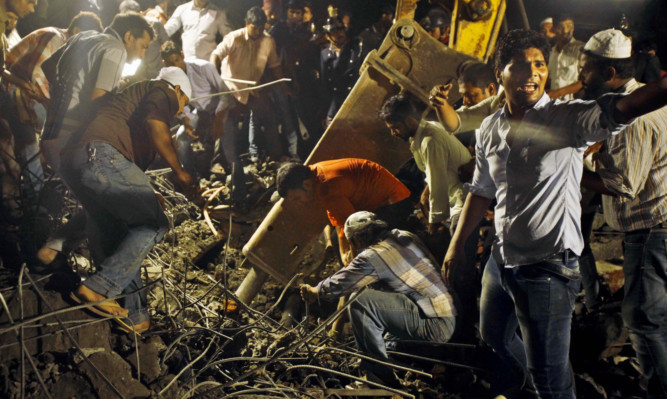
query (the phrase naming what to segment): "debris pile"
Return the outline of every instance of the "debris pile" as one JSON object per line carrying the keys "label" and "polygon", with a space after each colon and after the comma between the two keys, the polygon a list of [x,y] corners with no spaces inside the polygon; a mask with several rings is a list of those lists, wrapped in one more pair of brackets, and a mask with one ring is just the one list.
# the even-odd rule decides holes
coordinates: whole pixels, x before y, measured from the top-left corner
{"label": "debris pile", "polygon": [[[360,381],[358,366],[361,358],[350,335],[338,342],[327,334],[331,321],[346,308],[336,311],[335,304],[304,305],[297,294],[299,282],[313,283],[339,267],[337,257],[317,244],[300,268],[309,274],[295,276],[286,287],[270,279],[251,305],[242,303],[232,294],[250,268],[240,250],[269,210],[275,167],[267,164],[249,168],[251,210],[243,215],[226,206],[229,191],[219,183],[206,183],[204,211],[173,190],[166,174],[158,171],[150,175],[164,198],[173,227],[142,265],[153,326],[141,336],[119,333],[111,321],[91,316],[86,310],[65,300],[68,292],[80,282],[80,275],[67,268],[41,277],[24,267],[17,273],[2,275],[0,322],[0,396],[8,398],[134,397],[197,398],[241,397],[301,397],[318,398],[360,395],[381,397],[462,398],[490,397],[489,384],[493,376],[488,359],[491,353],[481,344],[424,345],[412,342],[400,343],[389,353],[403,387],[400,391],[370,383],[364,388],[353,391],[346,389]],[[572,359],[579,398],[628,398],[641,395],[637,362],[620,318],[619,266],[602,258],[606,268],[603,273],[615,293],[598,312],[588,313],[579,305],[573,324]],[[617,235],[597,234],[594,249],[598,254],[615,253],[607,248],[621,246]]]}

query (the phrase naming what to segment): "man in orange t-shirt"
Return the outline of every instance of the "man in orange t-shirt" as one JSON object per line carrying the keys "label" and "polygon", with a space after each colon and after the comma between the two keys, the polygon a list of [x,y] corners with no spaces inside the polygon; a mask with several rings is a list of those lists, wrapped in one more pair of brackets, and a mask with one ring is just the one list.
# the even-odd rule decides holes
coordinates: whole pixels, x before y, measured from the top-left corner
{"label": "man in orange t-shirt", "polygon": [[307,166],[297,163],[286,163],[277,171],[277,192],[287,201],[306,204],[316,201],[322,203],[327,210],[328,218],[337,231],[339,240],[341,256],[346,265],[349,255],[349,245],[344,235],[343,227],[348,216],[357,211],[370,211],[382,216],[383,219],[391,222],[407,216],[405,211],[410,209],[409,202],[410,190],[381,165],[364,159],[346,158],[334,160],[324,161]]}

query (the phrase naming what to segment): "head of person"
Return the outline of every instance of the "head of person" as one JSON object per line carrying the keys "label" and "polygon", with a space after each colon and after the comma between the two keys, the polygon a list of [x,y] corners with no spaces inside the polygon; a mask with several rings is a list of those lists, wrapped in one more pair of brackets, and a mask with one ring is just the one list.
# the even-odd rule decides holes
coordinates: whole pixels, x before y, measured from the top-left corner
{"label": "head of person", "polygon": [[579,78],[583,86],[584,94],[586,99],[595,99],[606,93],[616,90],[634,76],[634,63],[631,56],[632,44],[629,38],[618,29],[608,29],[594,34],[585,45],[581,57],[581,69]]}
{"label": "head of person", "polygon": [[354,213],[348,217],[344,225],[344,233],[346,238],[351,245],[353,252],[357,253],[366,248],[377,243],[385,238],[390,229],[385,221],[379,219],[377,215],[371,212],[365,211],[360,211]]}
{"label": "head of person", "polygon": [[326,36],[330,43],[336,47],[340,48],[346,43],[348,39],[346,27],[341,18],[337,16],[328,17],[326,23],[323,27],[323,30]]}
{"label": "head of person", "polygon": [[564,44],[570,41],[573,37],[575,27],[574,23],[573,18],[568,15],[561,15],[556,18],[554,25],[555,36],[558,43]]}
{"label": "head of person", "polygon": [[7,13],[8,20],[6,29],[8,33],[15,29],[19,18],[17,14],[11,11],[7,11]]}
{"label": "head of person", "polygon": [[100,32],[104,29],[101,21],[99,17],[94,13],[90,12],[81,12],[73,17],[67,29],[68,36],[73,36],[80,32],[90,30]]}
{"label": "head of person", "polygon": [[392,4],[384,4],[381,9],[381,13],[379,21],[382,26],[386,29],[388,29],[392,26],[395,14],[395,6]]}
{"label": "head of person", "polygon": [[28,15],[34,12],[37,4],[37,0],[6,0],[6,11],[12,12],[19,18],[24,18]]}
{"label": "head of person", "polygon": [[553,25],[554,27],[553,18],[549,17],[547,18],[546,18],[540,22],[540,33],[544,35],[546,37],[550,39],[552,39],[556,35],[553,31]]}
{"label": "head of person", "polygon": [[420,113],[414,101],[406,95],[400,94],[391,97],[384,103],[378,113],[378,118],[385,122],[392,135],[405,141],[414,136],[418,128],[420,121]]}
{"label": "head of person", "polygon": [[164,43],[161,47],[161,56],[163,63],[164,67],[176,67],[180,68],[187,73],[186,65],[184,61],[184,55],[182,51],[173,41],[169,40]]}
{"label": "head of person", "polygon": [[120,3],[119,8],[119,12],[122,13],[133,12],[137,13],[141,12],[141,7],[139,3],[135,0],[124,0]]}
{"label": "head of person", "polygon": [[550,47],[547,38],[535,31],[519,29],[510,31],[499,40],[495,54],[495,72],[497,82],[504,87],[506,95],[506,101],[511,111],[515,108],[530,108],[543,96],[545,85],[548,79],[548,66]]}
{"label": "head of person", "polygon": [[276,184],[279,195],[287,201],[298,204],[307,204],[314,201],[314,174],[308,166],[295,162],[289,162],[284,164],[278,169],[276,177]]}
{"label": "head of person", "polygon": [[130,62],[136,59],[142,59],[149,44],[154,37],[154,31],[147,21],[139,13],[130,12],[117,14],[112,21],[110,26],[121,38],[125,46],[127,53],[127,61]]}
{"label": "head of person", "polygon": [[163,67],[160,71],[156,79],[165,81],[169,83],[176,93],[177,99],[179,104],[179,108],[177,114],[179,114],[183,112],[185,106],[189,102],[192,95],[192,90],[190,82],[185,72],[180,68],[171,66],[173,67]]}
{"label": "head of person", "polygon": [[304,0],[288,0],[286,7],[286,23],[293,26],[302,24],[304,21],[304,16],[305,4]]}
{"label": "head of person", "polygon": [[303,21],[305,23],[311,23],[314,17],[312,7],[310,3],[306,2],[304,6],[304,10]]}
{"label": "head of person", "polygon": [[498,87],[494,73],[491,67],[484,63],[478,62],[468,65],[463,71],[458,82],[459,91],[463,99],[463,104],[467,106],[475,105],[488,98],[497,94]]}
{"label": "head of person", "polygon": [[257,40],[263,36],[265,26],[267,18],[265,13],[260,7],[256,6],[249,9],[246,14],[245,21],[248,37],[253,40]]}
{"label": "head of person", "polygon": [[194,4],[197,8],[204,8],[208,5],[209,1],[210,0],[193,0]]}
{"label": "head of person", "polygon": [[421,24],[427,32],[436,40],[448,40],[449,33],[450,33],[451,17],[446,11],[439,7],[434,7],[427,13],[427,17],[423,18],[424,24]]}

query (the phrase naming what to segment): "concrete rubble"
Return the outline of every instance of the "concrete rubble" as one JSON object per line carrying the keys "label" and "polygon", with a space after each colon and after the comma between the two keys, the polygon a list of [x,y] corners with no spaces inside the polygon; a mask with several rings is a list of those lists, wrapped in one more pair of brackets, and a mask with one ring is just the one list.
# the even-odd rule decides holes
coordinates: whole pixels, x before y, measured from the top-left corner
{"label": "concrete rubble", "polygon": [[[24,269],[19,290],[16,273],[2,273],[2,296],[7,305],[0,310],[0,398],[127,397],[201,398],[274,396],[293,397],[342,397],[351,393],[345,389],[358,375],[359,359],[350,334],[341,342],[332,342],[326,332],[335,304],[305,307],[297,295],[298,282],[314,282],[340,267],[334,253],[318,243],[300,268],[308,273],[285,288],[271,279],[251,304],[234,303],[233,292],[250,269],[240,250],[270,208],[275,165],[249,166],[251,212],[242,215],[228,209],[225,189],[207,207],[211,223],[206,222],[202,210],[176,193],[164,174],[151,175],[156,187],[165,195],[174,226],[163,240],[143,264],[153,327],[141,337],[120,333],[113,322],[94,317],[83,309],[72,310],[66,294],[79,282],[79,276],[68,269],[41,276]],[[593,242],[599,269],[613,294],[599,311],[589,313],[579,304],[574,320],[571,357],[579,398],[629,398],[641,396],[638,366],[620,317],[620,301],[622,297],[621,236],[598,225]],[[472,344],[429,346],[410,344],[399,345],[392,355],[406,397],[435,398],[466,398],[489,397],[489,380],[488,351],[476,338]],[[370,387],[367,394],[382,397],[397,394],[380,387]],[[220,188],[219,184],[206,182],[205,190]]]}

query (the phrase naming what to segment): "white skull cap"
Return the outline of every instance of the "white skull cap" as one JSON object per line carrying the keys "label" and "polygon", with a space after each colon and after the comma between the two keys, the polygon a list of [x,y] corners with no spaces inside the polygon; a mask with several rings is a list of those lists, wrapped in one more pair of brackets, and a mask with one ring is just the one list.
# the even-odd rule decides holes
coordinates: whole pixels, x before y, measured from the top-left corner
{"label": "white skull cap", "polygon": [[631,57],[632,45],[631,40],[619,30],[611,28],[611,29],[603,30],[593,35],[584,46],[584,51],[588,52],[601,57],[613,59],[625,59]]}
{"label": "white skull cap", "polygon": [[179,67],[172,66],[170,67],[163,67],[160,71],[156,79],[163,80],[168,82],[174,86],[180,86],[181,91],[188,96],[188,99],[192,99],[192,90],[190,82],[185,72]]}
{"label": "white skull cap", "polygon": [[549,23],[553,24],[553,18],[551,17],[547,17],[549,18],[546,18],[540,22],[539,26],[541,26],[547,23]]}

